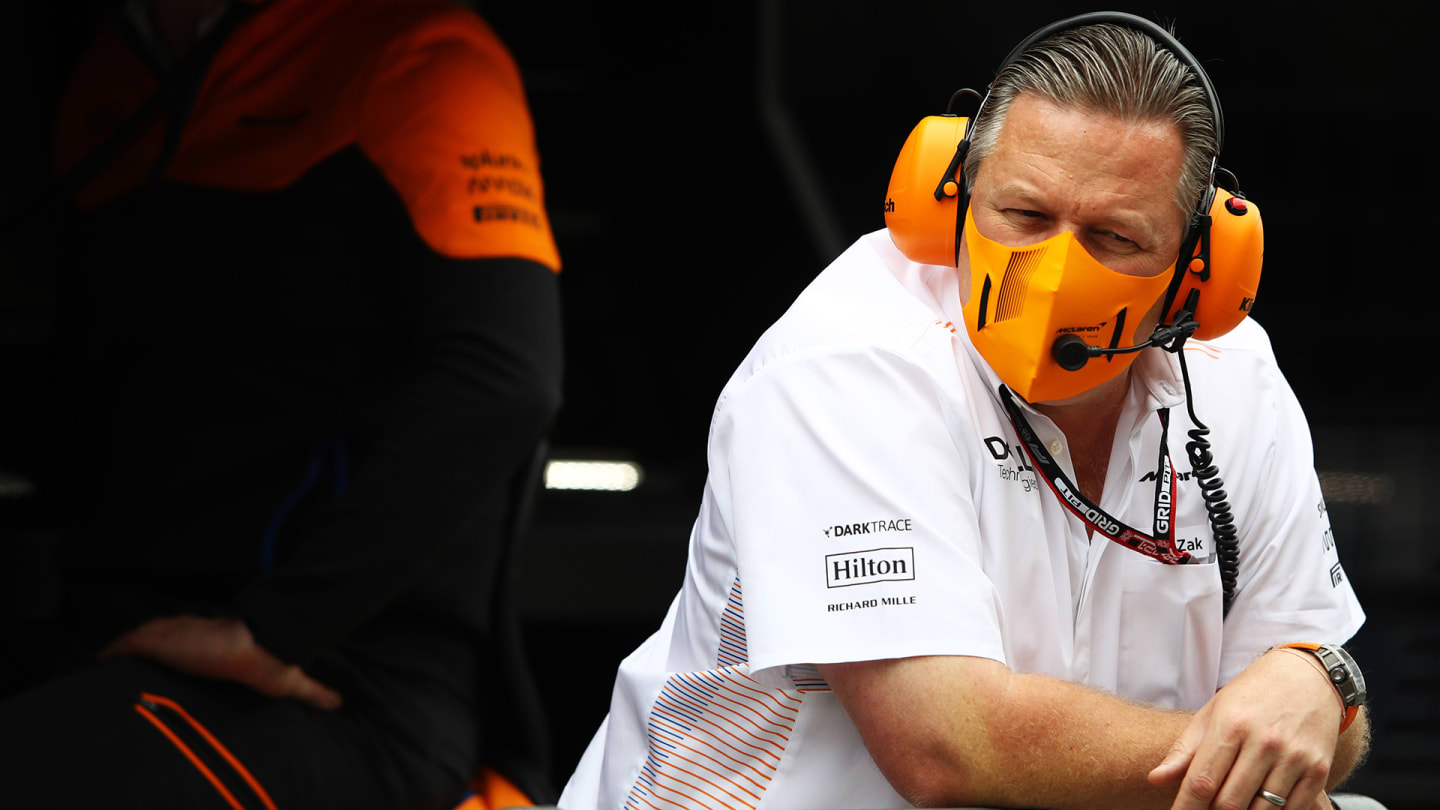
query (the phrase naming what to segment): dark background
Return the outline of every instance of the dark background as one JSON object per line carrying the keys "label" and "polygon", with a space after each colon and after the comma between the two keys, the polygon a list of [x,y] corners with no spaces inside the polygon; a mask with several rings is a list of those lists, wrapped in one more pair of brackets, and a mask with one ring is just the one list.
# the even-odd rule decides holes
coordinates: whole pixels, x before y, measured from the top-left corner
{"label": "dark background", "polygon": [[[686,541],[703,486],[705,441],[713,399],[752,343],[817,272],[856,237],[883,226],[880,208],[893,159],[911,127],[963,85],[982,89],[1007,50],[1043,23],[1094,7],[1055,2],[985,4],[911,0],[779,0],[752,3],[639,5],[574,2],[481,2],[474,4],[509,44],[525,76],[543,160],[548,205],[562,255],[568,355],[565,409],[553,434],[554,456],[625,457],[645,465],[645,484],[628,494],[548,492],[540,500],[525,568],[525,604],[533,662],[550,707],[558,767],[562,781],[606,710],[614,667],[656,627],[681,578]],[[1121,3],[1116,7],[1169,23],[1204,64],[1226,108],[1227,140],[1221,159],[1263,211],[1268,250],[1255,317],[1270,333],[1278,357],[1307,412],[1343,562],[1371,618],[1353,646],[1371,682],[1376,731],[1375,753],[1353,784],[1396,808],[1433,806],[1440,778],[1440,605],[1434,594],[1440,556],[1421,520],[1429,461],[1438,451],[1427,348],[1436,213],[1433,104],[1426,23],[1411,4],[1371,3],[1324,9],[1312,3],[1232,4]],[[45,189],[48,130],[54,99],[94,4],[11,6],[0,50],[7,100],[0,135],[0,215],[24,210]],[[25,362],[48,331],[47,231],[37,226],[0,242],[0,398],[24,397],[4,384],[4,367]],[[27,498],[23,482],[0,478],[0,497]]]}

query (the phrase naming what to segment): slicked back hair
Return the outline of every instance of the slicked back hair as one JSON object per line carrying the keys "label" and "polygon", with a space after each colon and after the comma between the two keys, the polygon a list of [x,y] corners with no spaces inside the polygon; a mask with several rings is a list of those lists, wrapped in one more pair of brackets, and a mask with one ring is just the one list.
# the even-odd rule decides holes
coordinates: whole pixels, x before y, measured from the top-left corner
{"label": "slicked back hair", "polygon": [[1185,150],[1174,200],[1188,220],[1209,183],[1212,160],[1219,152],[1214,117],[1204,90],[1185,63],[1144,33],[1113,24],[1103,23],[1062,31],[1032,46],[1000,71],[979,117],[964,168],[965,188],[972,190],[981,164],[993,151],[1009,109],[1019,94],[1033,94],[1062,107],[1113,116],[1129,122],[1170,121],[1178,127]]}

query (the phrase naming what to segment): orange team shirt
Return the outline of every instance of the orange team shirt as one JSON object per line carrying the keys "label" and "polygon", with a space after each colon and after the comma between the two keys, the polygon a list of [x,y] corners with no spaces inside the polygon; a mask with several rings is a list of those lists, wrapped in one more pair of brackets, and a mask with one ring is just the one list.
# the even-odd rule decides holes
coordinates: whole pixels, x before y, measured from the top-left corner
{"label": "orange team shirt", "polygon": [[[558,272],[561,264],[545,210],[538,152],[520,75],[512,57],[489,26],[471,12],[446,0],[269,0],[230,34],[210,63],[163,178],[172,182],[252,192],[281,190],[342,148],[355,144],[377,166],[403,200],[418,234],[436,252],[454,258],[516,257],[536,261]],[[77,66],[59,111],[55,166],[62,177],[75,168],[133,117],[157,91],[157,79],[117,29],[104,32]],[[81,208],[94,208],[146,183],[162,151],[165,130],[163,111],[74,198]]]}

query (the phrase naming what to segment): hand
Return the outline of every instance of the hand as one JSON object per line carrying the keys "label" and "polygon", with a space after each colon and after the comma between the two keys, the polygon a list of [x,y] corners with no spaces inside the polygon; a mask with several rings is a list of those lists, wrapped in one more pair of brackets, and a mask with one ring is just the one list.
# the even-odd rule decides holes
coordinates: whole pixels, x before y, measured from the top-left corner
{"label": "hand", "polygon": [[177,671],[197,676],[238,682],[266,696],[294,698],[323,710],[338,709],[342,702],[338,694],[306,675],[300,667],[285,663],[258,645],[245,623],[237,619],[214,619],[183,615],[153,619],[117,639],[99,653],[99,658],[132,657],[149,658]]}
{"label": "hand", "polygon": [[1274,650],[1261,657],[1221,690],[1195,715],[1162,763],[1149,773],[1149,780],[1155,785],[1169,785],[1184,777],[1172,810],[1275,810],[1275,806],[1258,796],[1262,789],[1286,798],[1289,810],[1305,809],[1331,810],[1323,791],[1335,753],[1341,709],[1334,689],[1314,665],[1284,650]]}

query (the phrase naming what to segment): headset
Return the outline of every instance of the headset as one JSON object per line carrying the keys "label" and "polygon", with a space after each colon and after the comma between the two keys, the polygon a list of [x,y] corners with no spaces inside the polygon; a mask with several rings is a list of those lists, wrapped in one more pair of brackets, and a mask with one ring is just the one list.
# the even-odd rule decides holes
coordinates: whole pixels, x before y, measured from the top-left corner
{"label": "headset", "polygon": [[[1180,309],[1188,312],[1196,325],[1193,337],[1210,340],[1229,332],[1247,317],[1256,298],[1263,257],[1263,230],[1259,209],[1240,192],[1233,174],[1218,165],[1218,153],[1224,139],[1224,115],[1210,79],[1192,54],[1162,27],[1144,18],[1121,12],[1093,12],[1061,20],[1037,30],[1010,51],[996,72],[997,78],[1032,45],[1062,31],[1100,23],[1110,23],[1144,33],[1188,67],[1205,94],[1215,123],[1217,146],[1206,187],[1191,217],[1167,292],[1161,323],[1172,323]],[[885,224],[896,247],[910,260],[923,264],[957,266],[968,196],[961,173],[971,144],[970,120],[950,112],[957,98],[965,94],[981,98],[974,90],[965,89],[953,94],[945,114],[928,116],[914,127],[902,148],[892,172],[885,203]],[[995,85],[992,81],[974,117],[980,119]],[[1216,175],[1226,175],[1236,190],[1228,191],[1216,185]],[[1075,361],[1077,369],[1087,358],[1082,356]]]}

